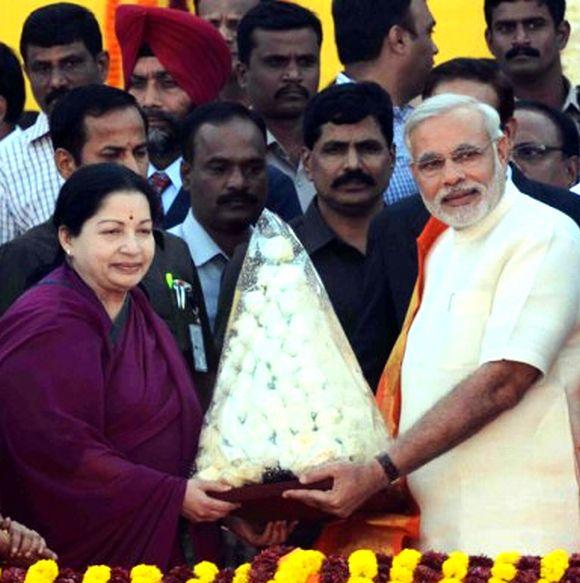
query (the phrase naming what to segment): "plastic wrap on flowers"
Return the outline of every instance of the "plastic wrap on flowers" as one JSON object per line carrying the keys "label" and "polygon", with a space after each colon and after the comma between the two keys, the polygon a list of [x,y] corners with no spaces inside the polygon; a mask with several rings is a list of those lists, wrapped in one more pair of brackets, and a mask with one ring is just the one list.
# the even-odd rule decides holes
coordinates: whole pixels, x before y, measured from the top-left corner
{"label": "plastic wrap on flowers", "polygon": [[254,230],[238,281],[225,339],[213,400],[205,419],[196,466],[197,476],[203,479],[220,479],[234,486],[263,482],[272,476],[297,475],[322,464],[335,461],[363,462],[384,451],[389,439],[382,419],[318,275],[307,253],[289,226],[272,213],[264,211]]}

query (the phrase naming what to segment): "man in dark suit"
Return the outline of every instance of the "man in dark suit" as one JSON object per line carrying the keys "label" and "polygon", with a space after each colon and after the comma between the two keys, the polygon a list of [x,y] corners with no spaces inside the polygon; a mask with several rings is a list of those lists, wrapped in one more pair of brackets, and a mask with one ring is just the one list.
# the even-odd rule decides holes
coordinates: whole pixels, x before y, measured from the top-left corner
{"label": "man in dark suit", "polygon": [[[373,222],[369,232],[368,255],[363,292],[363,309],[358,328],[353,340],[353,347],[370,387],[375,388],[403,323],[417,276],[417,251],[416,242],[430,215],[418,194],[382,211]],[[471,96],[490,105],[498,110],[504,132],[512,139],[515,129],[513,88],[492,60],[461,58],[444,63],[433,69],[425,88],[423,97],[444,93],[456,93]],[[566,190],[546,185],[526,178],[513,163],[508,169],[509,177],[520,191],[568,215],[580,226],[580,197]]]}
{"label": "man in dark suit", "polygon": [[[57,103],[50,119],[50,127],[55,153],[55,162],[60,173],[66,180],[80,166],[102,162],[117,162],[145,177],[148,163],[146,136],[146,121],[134,98],[121,90],[102,85],[91,85],[72,90]],[[186,245],[178,238],[157,229],[154,234],[156,245],[154,260],[141,285],[156,312],[168,325],[191,368],[202,404],[208,404],[217,363],[199,279]],[[55,229],[50,219],[0,247],[0,314],[7,310],[18,297],[64,260]],[[185,308],[177,306],[176,295],[167,282],[167,274],[190,284],[191,288]],[[201,343],[194,347],[190,334],[191,326],[197,326]]]}

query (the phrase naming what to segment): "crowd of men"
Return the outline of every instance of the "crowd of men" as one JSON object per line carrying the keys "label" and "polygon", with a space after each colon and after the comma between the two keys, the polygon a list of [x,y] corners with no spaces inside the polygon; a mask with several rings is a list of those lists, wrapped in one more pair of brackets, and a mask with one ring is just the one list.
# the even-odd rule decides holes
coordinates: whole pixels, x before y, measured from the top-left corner
{"label": "crowd of men", "polygon": [[[116,13],[116,30],[122,54],[125,90],[106,86],[109,60],[95,16],[72,2],[52,4],[31,12],[22,29],[19,54],[40,112],[35,119],[22,115],[25,97],[22,70],[12,50],[0,44],[0,315],[56,265],[59,241],[50,220],[60,187],[80,166],[114,161],[147,178],[158,193],[164,219],[156,231],[156,258],[142,285],[157,313],[166,321],[190,366],[204,406],[209,402],[233,295],[253,223],[266,207],[290,223],[311,257],[395,440],[391,449],[367,467],[337,464],[302,479],[334,478],[331,491],[294,491],[285,494],[342,517],[348,517],[375,492],[407,477],[408,490],[421,509],[420,548],[491,553],[519,542],[532,553],[571,547],[580,540],[577,467],[580,444],[580,90],[564,75],[560,58],[570,35],[564,0],[484,0],[485,38],[494,59],[458,58],[435,66],[434,19],[425,0],[332,0],[337,49],[344,68],[330,86],[319,92],[322,23],[310,9],[277,0],[196,0],[196,15],[182,11],[121,4]],[[180,310],[165,280],[168,272],[192,284],[194,309]],[[194,342],[190,325],[200,326],[202,341]]]}

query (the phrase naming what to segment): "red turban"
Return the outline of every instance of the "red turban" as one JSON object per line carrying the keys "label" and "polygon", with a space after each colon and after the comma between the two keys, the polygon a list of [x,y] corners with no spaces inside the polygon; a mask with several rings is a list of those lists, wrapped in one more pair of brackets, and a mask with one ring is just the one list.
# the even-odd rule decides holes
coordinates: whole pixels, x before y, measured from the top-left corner
{"label": "red turban", "polygon": [[231,74],[231,57],[227,45],[217,30],[208,23],[190,13],[171,9],[130,5],[121,5],[117,8],[115,28],[122,55],[124,79],[127,86],[137,60],[140,48],[146,44],[196,106],[215,100]]}

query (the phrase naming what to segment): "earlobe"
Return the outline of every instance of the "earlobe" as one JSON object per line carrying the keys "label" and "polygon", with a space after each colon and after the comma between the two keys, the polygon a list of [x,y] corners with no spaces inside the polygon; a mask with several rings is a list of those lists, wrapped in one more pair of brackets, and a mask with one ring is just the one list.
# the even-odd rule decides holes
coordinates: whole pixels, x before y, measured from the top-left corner
{"label": "earlobe", "polygon": [[180,172],[182,181],[182,185],[185,191],[190,192],[190,183],[189,176],[191,169],[191,165],[188,161],[182,160],[180,168]]}
{"label": "earlobe", "polygon": [[507,164],[509,160],[510,153],[511,147],[510,139],[505,135],[499,139],[497,143],[497,150],[498,156],[500,160],[503,164]]}
{"label": "earlobe", "polygon": [[395,25],[390,28],[383,44],[383,50],[385,50],[385,45],[387,45],[391,53],[397,54],[401,54],[405,53],[407,46],[407,38],[410,33],[399,25]]}
{"label": "earlobe", "polygon": [[564,50],[568,43],[570,37],[571,31],[571,26],[567,20],[563,20],[558,26],[556,32],[557,32],[556,36],[558,44],[558,47],[560,51]]}
{"label": "earlobe", "polygon": [[236,75],[238,83],[241,88],[245,90],[247,87],[247,81],[246,77],[247,73],[247,66],[243,63],[238,61],[236,65]]}
{"label": "earlobe", "polygon": [[103,51],[97,55],[96,59],[97,65],[99,69],[102,82],[105,83],[107,79],[109,71],[110,61],[109,55],[107,51]]}
{"label": "earlobe", "polygon": [[55,162],[58,171],[62,177],[66,180],[77,170],[77,165],[73,158],[72,154],[63,148],[56,148],[54,155]]}
{"label": "earlobe", "polygon": [[6,99],[2,96],[0,96],[0,122],[1,124],[4,120],[6,114],[7,108],[7,104]]}
{"label": "earlobe", "polygon": [[312,151],[307,148],[303,146],[301,153],[301,161],[307,175],[310,180],[313,181],[311,169],[311,157]]}
{"label": "earlobe", "polygon": [[484,37],[489,50],[491,51],[490,44],[491,46],[491,32],[489,28],[486,28],[484,32]]}
{"label": "earlobe", "polygon": [[59,242],[63,250],[67,256],[72,256],[71,244],[72,238],[70,232],[66,226],[60,226],[58,230],[58,236]]}

